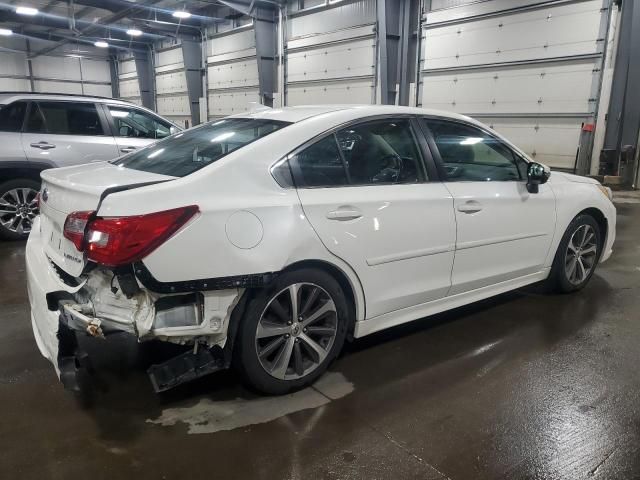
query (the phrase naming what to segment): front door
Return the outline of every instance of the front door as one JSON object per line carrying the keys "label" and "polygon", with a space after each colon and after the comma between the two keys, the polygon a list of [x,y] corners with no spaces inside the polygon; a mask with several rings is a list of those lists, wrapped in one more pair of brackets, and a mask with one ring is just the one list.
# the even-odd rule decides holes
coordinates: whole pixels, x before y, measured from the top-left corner
{"label": "front door", "polygon": [[449,296],[539,272],[543,269],[554,233],[556,217],[555,210],[555,197],[549,185],[541,185],[538,194],[528,193],[526,186],[526,161],[500,140],[472,125],[451,121],[427,119],[427,132],[431,137],[434,154],[444,176],[446,186],[453,196],[457,228],[456,252],[452,274],[452,285]]}
{"label": "front door", "polygon": [[112,122],[112,127],[118,147],[118,156],[124,155],[147,146],[159,140],[168,136],[172,133],[171,125],[167,122],[156,117],[142,110],[130,107],[107,105],[106,111]]}
{"label": "front door", "polygon": [[86,102],[39,101],[31,103],[23,134],[21,136],[23,149],[29,161],[48,164],[57,167],[62,167],[101,161],[108,161],[118,156],[114,138],[109,134],[107,126],[100,116],[94,103]]}
{"label": "front door", "polygon": [[455,242],[455,223],[451,196],[442,183],[430,182],[411,122],[407,119],[384,119],[354,125],[327,136],[292,156],[290,162],[304,212],[327,249],[352,267],[364,286],[367,318],[372,317],[444,297],[449,289]]}

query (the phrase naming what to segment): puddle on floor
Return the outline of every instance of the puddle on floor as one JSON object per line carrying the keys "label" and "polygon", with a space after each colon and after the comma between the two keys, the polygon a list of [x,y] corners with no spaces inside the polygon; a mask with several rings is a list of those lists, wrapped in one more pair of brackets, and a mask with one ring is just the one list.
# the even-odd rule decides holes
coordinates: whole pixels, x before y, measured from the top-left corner
{"label": "puddle on floor", "polygon": [[171,426],[181,423],[188,425],[188,434],[195,434],[213,433],[268,422],[295,412],[319,407],[339,398],[346,396],[353,391],[354,387],[341,373],[333,372],[328,372],[311,387],[289,395],[270,397],[261,397],[249,399],[238,398],[234,400],[222,401],[215,401],[205,398],[192,406],[165,409],[157,419],[147,419],[147,423],[165,426]]}

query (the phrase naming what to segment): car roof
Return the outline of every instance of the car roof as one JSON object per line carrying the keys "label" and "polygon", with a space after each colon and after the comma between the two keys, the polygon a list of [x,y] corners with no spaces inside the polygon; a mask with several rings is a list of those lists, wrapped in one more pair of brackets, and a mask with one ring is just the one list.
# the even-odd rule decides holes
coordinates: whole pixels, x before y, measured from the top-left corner
{"label": "car roof", "polygon": [[86,95],[68,94],[25,92],[0,92],[0,104],[7,104],[17,100],[26,100],[28,99],[68,101],[90,101],[102,103],[108,103],[126,105],[135,105],[133,103],[117,99],[106,97]]}
{"label": "car roof", "polygon": [[295,123],[314,117],[321,115],[325,116],[329,119],[340,112],[350,111],[360,117],[366,117],[380,115],[427,115],[462,120],[473,123],[478,123],[470,118],[456,113],[439,110],[405,106],[383,105],[304,105],[298,106],[274,108],[261,107],[253,111],[233,115],[233,117],[242,118],[270,119]]}

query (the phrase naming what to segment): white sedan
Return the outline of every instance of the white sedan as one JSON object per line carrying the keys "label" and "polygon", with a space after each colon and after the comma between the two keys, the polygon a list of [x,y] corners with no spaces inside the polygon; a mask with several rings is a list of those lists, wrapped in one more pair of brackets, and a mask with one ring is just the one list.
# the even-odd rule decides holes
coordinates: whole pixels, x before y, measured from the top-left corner
{"label": "white sedan", "polygon": [[77,351],[77,331],[98,337],[125,331],[142,341],[153,339],[189,345],[181,355],[148,370],[157,392],[233,364],[252,388],[277,395],[307,386],[320,376],[340,351],[347,337],[359,337],[540,281],[561,292],[575,291],[586,285],[598,264],[611,256],[616,218],[610,190],[591,179],[549,170],[481,123],[456,114],[406,107],[370,106],[312,106],[262,110],[204,124],[114,161],[45,171],[40,199],[41,214],[29,238],[26,257],[33,329],[39,349],[52,362],[64,385],[77,390],[79,373],[88,363]]}

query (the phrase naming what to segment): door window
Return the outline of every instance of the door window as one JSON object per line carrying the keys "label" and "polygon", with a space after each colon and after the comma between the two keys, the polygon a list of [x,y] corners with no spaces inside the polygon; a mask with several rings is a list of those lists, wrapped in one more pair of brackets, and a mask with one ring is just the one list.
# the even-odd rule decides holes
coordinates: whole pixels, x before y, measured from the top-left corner
{"label": "door window", "polygon": [[104,133],[102,126],[95,104],[91,103],[59,102],[34,102],[31,107],[26,129],[27,133],[41,133],[75,135],[103,135]]}
{"label": "door window", "polygon": [[425,120],[433,137],[441,158],[447,181],[516,181],[522,179],[522,170],[526,171],[526,162],[500,141],[481,130],[472,126],[443,120],[434,120]]}
{"label": "door window", "polygon": [[0,131],[9,132],[20,132],[23,124],[27,103],[23,101],[19,101],[6,105],[0,105]]}
{"label": "door window", "polygon": [[424,176],[419,151],[408,120],[401,119],[369,122],[346,128],[326,137],[294,155],[290,160],[297,187],[325,187],[415,183],[423,180]]}
{"label": "door window", "polygon": [[115,130],[115,135],[119,137],[153,139],[160,139],[171,135],[171,127],[169,123],[160,121],[155,117],[141,110],[110,106],[109,110],[113,119]]}
{"label": "door window", "polygon": [[412,132],[409,120],[384,120],[365,123],[344,129],[337,133],[338,143],[345,161],[352,185],[393,184],[415,183],[423,179],[423,175],[419,151]]}
{"label": "door window", "polygon": [[347,185],[348,183],[347,173],[337,145],[336,140],[334,135],[330,135],[319,141],[295,155],[291,160],[292,167],[297,176],[297,185],[301,187],[331,187]]}

